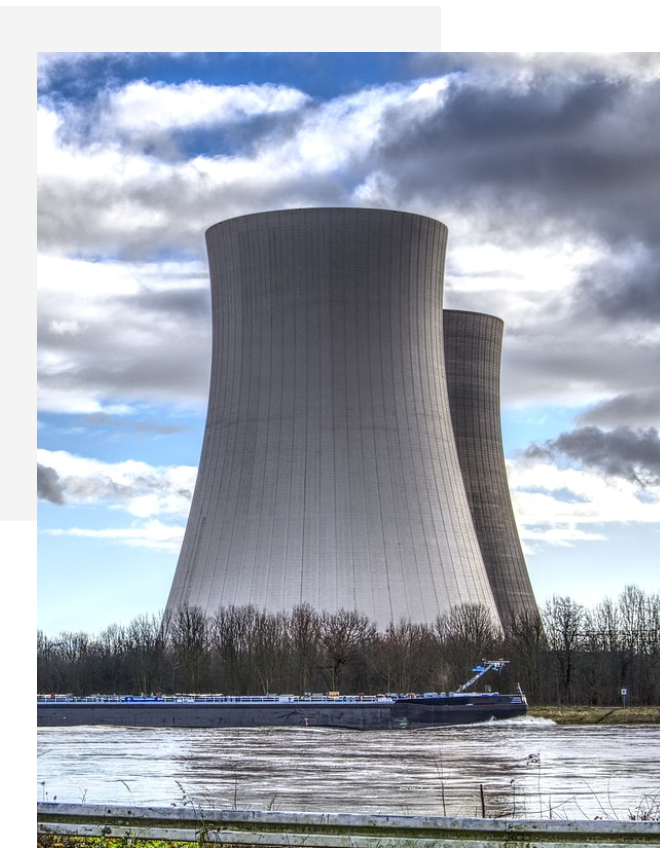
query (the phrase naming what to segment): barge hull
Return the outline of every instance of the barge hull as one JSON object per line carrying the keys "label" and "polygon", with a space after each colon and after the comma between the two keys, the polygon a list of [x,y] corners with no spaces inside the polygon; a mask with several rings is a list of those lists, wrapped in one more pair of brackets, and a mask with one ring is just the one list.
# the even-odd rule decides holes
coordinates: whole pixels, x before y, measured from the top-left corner
{"label": "barge hull", "polygon": [[367,730],[408,729],[467,724],[512,718],[526,714],[525,702],[513,703],[508,696],[495,696],[487,702],[452,703],[452,698],[442,699],[445,703],[429,703],[423,699],[382,703],[284,703],[262,704],[137,702],[108,703],[90,702],[39,703],[37,707],[37,725],[44,727],[57,727],[89,725],[144,727],[213,728],[309,727]]}

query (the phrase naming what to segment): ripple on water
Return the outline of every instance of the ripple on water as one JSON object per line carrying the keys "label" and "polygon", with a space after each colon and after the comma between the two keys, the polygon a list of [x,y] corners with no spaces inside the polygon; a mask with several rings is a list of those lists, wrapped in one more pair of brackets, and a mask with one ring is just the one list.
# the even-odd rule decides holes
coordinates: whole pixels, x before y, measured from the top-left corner
{"label": "ripple on water", "polygon": [[414,814],[481,815],[481,786],[489,815],[626,818],[647,797],[660,796],[657,763],[660,759],[660,726],[564,726],[545,719],[527,717],[481,725],[403,732],[389,731],[367,732],[306,728],[222,729],[151,729],[94,727],[38,729],[38,800],[166,806],[192,803],[207,807]]}

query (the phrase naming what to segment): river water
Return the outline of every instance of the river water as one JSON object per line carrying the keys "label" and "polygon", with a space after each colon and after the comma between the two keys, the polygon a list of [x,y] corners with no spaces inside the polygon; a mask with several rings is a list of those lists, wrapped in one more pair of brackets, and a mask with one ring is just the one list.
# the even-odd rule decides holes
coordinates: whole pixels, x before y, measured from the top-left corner
{"label": "river water", "polygon": [[194,806],[229,809],[477,816],[482,815],[482,789],[486,815],[537,818],[625,818],[650,808],[660,810],[660,726],[562,726],[543,719],[523,718],[480,725],[415,731],[346,731],[305,728],[223,729],[158,729],[83,727],[38,729],[37,799],[47,801],[124,804],[138,806]]}

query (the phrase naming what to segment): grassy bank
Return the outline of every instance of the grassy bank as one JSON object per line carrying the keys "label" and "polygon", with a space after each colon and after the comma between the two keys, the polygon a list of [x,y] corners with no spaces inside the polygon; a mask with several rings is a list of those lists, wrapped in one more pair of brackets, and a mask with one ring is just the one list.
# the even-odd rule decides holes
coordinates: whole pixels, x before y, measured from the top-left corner
{"label": "grassy bank", "polygon": [[186,843],[167,840],[142,840],[135,838],[105,837],[46,836],[37,835],[37,848],[190,848],[209,844],[204,842]]}
{"label": "grassy bank", "polygon": [[586,725],[604,724],[609,725],[649,724],[660,724],[660,706],[630,707],[625,708],[620,706],[610,707],[569,706],[529,706],[529,716],[550,719],[559,724]]}

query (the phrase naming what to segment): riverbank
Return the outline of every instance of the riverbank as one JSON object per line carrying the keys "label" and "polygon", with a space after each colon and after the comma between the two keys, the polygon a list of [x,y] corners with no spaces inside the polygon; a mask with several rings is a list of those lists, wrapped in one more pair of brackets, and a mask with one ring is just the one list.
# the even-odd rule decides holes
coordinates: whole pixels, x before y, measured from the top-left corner
{"label": "riverbank", "polygon": [[628,707],[554,706],[530,706],[528,713],[531,717],[550,719],[558,724],[575,725],[590,725],[603,724],[607,725],[660,724],[660,706]]}

